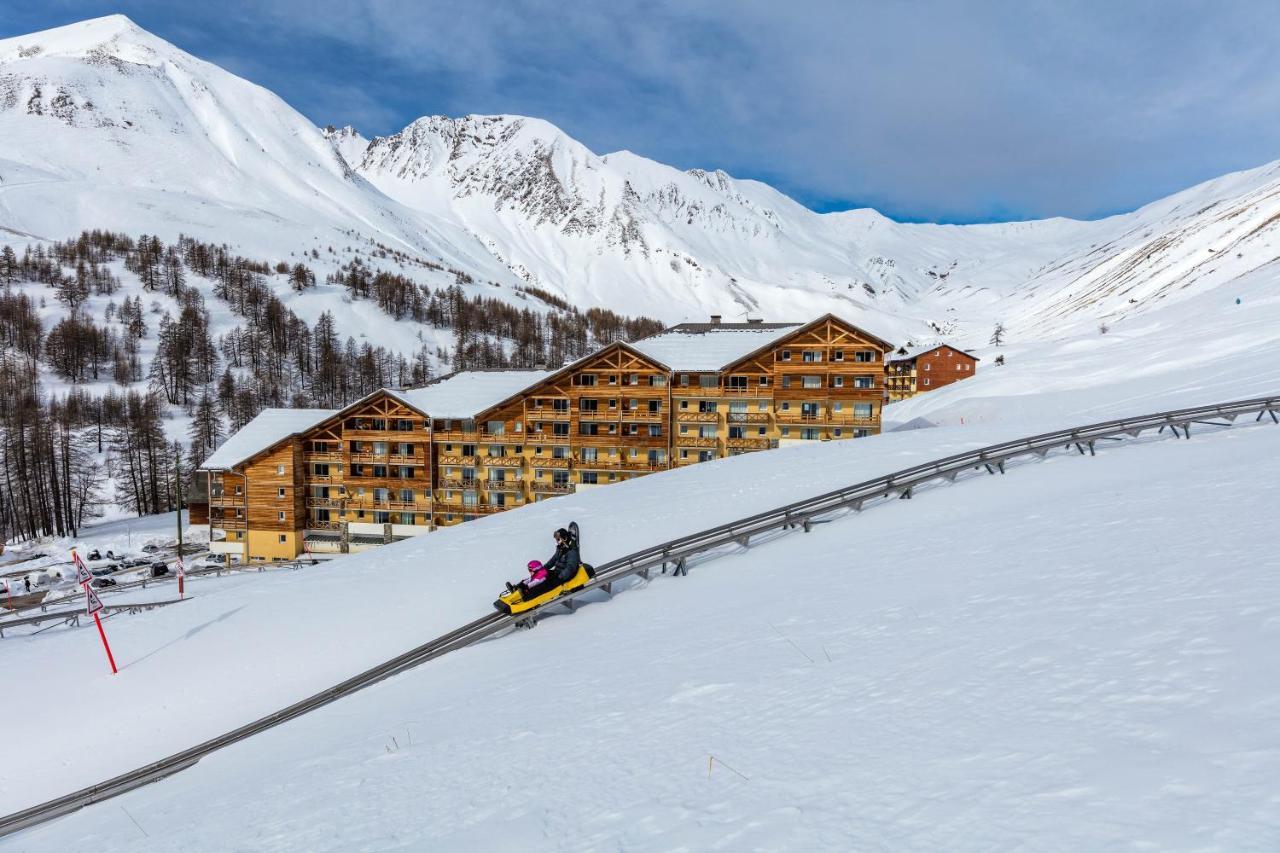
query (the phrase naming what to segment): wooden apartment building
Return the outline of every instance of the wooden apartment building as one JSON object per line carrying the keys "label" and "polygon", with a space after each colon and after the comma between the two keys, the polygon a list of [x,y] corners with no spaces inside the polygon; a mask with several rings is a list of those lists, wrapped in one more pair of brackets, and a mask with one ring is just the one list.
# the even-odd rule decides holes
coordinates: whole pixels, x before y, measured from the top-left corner
{"label": "wooden apartment building", "polygon": [[978,357],[943,343],[928,349],[900,349],[886,362],[886,392],[890,401],[898,401],[975,376]]}
{"label": "wooden apartment building", "polygon": [[806,324],[687,323],[633,343],[613,343],[561,369],[464,371],[415,389],[378,391],[341,410],[266,410],[227,441],[201,466],[208,474],[212,549],[242,561],[290,560],[303,552],[352,552],[540,500],[676,467],[801,441],[853,438],[878,433],[886,394],[886,342],[830,314]]}

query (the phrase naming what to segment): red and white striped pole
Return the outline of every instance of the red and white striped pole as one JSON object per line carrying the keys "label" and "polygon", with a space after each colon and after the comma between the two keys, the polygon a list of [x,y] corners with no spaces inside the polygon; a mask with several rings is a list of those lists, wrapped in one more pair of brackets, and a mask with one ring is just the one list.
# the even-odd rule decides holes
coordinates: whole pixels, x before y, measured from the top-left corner
{"label": "red and white striped pole", "polygon": [[184,589],[185,573],[183,561],[180,554],[177,560],[177,580],[180,599],[184,598]]}
{"label": "red and white striped pole", "polygon": [[86,605],[87,613],[93,617],[113,675],[118,672],[99,614],[103,607],[101,600],[89,585],[93,577],[75,550],[72,549],[72,558],[76,568],[77,580],[82,586],[86,596]]}

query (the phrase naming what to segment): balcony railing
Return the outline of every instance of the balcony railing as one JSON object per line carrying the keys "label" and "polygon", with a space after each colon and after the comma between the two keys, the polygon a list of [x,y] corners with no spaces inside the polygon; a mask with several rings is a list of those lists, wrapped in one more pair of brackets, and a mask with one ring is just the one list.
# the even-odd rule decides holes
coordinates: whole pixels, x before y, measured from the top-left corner
{"label": "balcony railing", "polygon": [[666,414],[660,411],[656,412],[652,412],[647,410],[624,410],[621,415],[622,421],[643,422],[649,423],[656,422],[663,422],[666,418]]}
{"label": "balcony railing", "polygon": [[479,433],[474,430],[470,431],[452,430],[439,430],[432,433],[432,439],[433,443],[449,442],[468,443],[476,443],[479,437]]}
{"label": "balcony railing", "polygon": [[565,458],[545,457],[540,457],[536,456],[529,459],[530,466],[536,469],[539,468],[564,469],[569,467],[569,459]]}
{"label": "balcony railing", "polygon": [[485,456],[481,458],[480,464],[491,467],[514,468],[522,467],[524,463],[523,457],[519,456]]}
{"label": "balcony railing", "polygon": [[211,518],[210,523],[212,527],[217,527],[226,530],[242,530],[247,528],[247,522],[242,519],[225,519]]}
{"label": "balcony railing", "polygon": [[343,461],[343,453],[340,451],[304,451],[304,461],[309,462],[334,463],[339,463]]}
{"label": "balcony railing", "polygon": [[778,446],[777,440],[765,438],[730,438],[726,440],[726,446],[730,449],[738,449],[761,450],[775,448]]}
{"label": "balcony railing", "polygon": [[476,455],[468,455],[464,456],[458,455],[446,455],[438,457],[438,465],[474,466],[478,463]]}
{"label": "balcony railing", "polygon": [[690,436],[678,436],[676,439],[676,444],[681,447],[704,448],[715,448],[718,443],[718,439],[714,437]]}
{"label": "balcony railing", "polygon": [[770,416],[768,412],[736,412],[730,411],[727,416],[728,423],[768,423]]}
{"label": "balcony railing", "polygon": [[542,433],[530,433],[525,435],[523,443],[531,445],[569,445],[571,438],[569,435],[557,435]]}
{"label": "balcony railing", "polygon": [[530,408],[525,410],[525,416],[526,420],[565,421],[569,420],[571,415],[570,410],[557,410],[546,408]]}
{"label": "balcony railing", "polygon": [[223,495],[209,498],[209,507],[219,507],[242,508],[245,506],[245,495]]}
{"label": "balcony railing", "polygon": [[825,421],[825,416],[821,413],[804,413],[796,411],[778,411],[775,416],[778,422],[783,423],[818,423]]}
{"label": "balcony railing", "polygon": [[308,496],[306,500],[306,506],[314,508],[330,508],[339,507],[341,504],[340,499],[313,497]]}
{"label": "balcony railing", "polygon": [[578,412],[579,420],[590,422],[612,421],[618,419],[619,411],[615,409],[611,410],[606,409],[602,410],[583,410]]}
{"label": "balcony railing", "polygon": [[477,480],[473,478],[446,478],[439,481],[437,488],[460,489],[472,489],[477,487]]}
{"label": "balcony railing", "polygon": [[714,411],[698,412],[679,412],[677,415],[677,422],[718,422],[720,412]]}
{"label": "balcony railing", "polygon": [[484,486],[488,491],[517,492],[523,491],[523,480],[520,478],[507,478],[503,480],[488,480],[484,481]]}
{"label": "balcony railing", "polygon": [[560,484],[552,482],[535,481],[530,484],[532,489],[535,493],[548,494],[567,494],[573,492],[573,486],[569,484]]}

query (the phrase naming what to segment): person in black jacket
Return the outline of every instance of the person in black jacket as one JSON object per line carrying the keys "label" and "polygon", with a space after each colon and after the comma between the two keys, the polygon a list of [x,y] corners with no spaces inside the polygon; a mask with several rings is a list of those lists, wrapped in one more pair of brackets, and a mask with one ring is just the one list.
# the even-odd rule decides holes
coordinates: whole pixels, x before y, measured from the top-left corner
{"label": "person in black jacket", "polygon": [[[556,550],[552,557],[543,563],[543,567],[548,572],[547,583],[556,586],[561,585],[573,579],[577,573],[581,564],[581,558],[578,543],[568,530],[561,528],[555,531]],[[553,587],[546,586],[542,588],[543,593]]]}

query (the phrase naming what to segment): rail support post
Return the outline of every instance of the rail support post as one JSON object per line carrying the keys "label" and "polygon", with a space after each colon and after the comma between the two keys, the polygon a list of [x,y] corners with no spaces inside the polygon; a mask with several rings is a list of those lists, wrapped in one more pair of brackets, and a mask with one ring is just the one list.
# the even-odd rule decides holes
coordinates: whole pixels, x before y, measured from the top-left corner
{"label": "rail support post", "polygon": [[908,500],[912,498],[912,491],[910,487],[908,487],[900,492],[899,497],[900,500]]}
{"label": "rail support post", "polygon": [[984,463],[984,468],[986,469],[987,473],[994,476],[996,472],[989,463]]}
{"label": "rail support post", "polygon": [[1089,451],[1089,456],[1096,456],[1095,447],[1095,442],[1091,440],[1087,444]]}
{"label": "rail support post", "polygon": [[802,524],[803,531],[806,533],[810,532],[812,527],[812,523],[810,519],[806,518]]}
{"label": "rail support post", "polygon": [[958,470],[952,470],[947,472],[943,475],[948,481],[954,483],[958,476]]}
{"label": "rail support post", "polygon": [[673,576],[687,576],[688,573],[685,559],[682,555],[676,562],[674,574]]}
{"label": "rail support post", "polygon": [[741,546],[745,548],[750,548],[750,534],[744,534],[744,535],[737,537],[735,541]]}
{"label": "rail support post", "polygon": [[608,582],[603,584],[601,587],[607,595],[612,595],[612,582]]}

